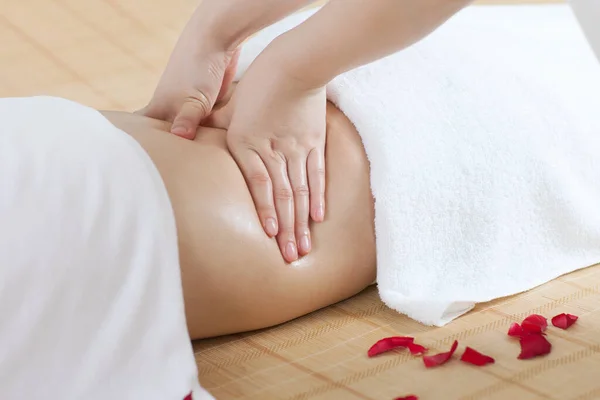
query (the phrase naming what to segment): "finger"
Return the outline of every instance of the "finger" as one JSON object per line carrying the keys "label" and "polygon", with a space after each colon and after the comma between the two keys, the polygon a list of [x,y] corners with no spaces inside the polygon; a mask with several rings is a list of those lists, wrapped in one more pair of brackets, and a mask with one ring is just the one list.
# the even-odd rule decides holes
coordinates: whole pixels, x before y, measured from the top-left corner
{"label": "finger", "polygon": [[309,226],[309,213],[310,207],[309,190],[306,171],[307,161],[305,156],[299,156],[291,159],[288,163],[288,173],[294,197],[295,219],[295,230],[298,246],[298,250],[301,255],[305,255],[309,253],[311,249],[311,244]]}
{"label": "finger", "polygon": [[309,152],[307,161],[308,179],[308,184],[310,192],[310,210],[311,218],[316,222],[320,222],[324,221],[325,213],[325,193],[326,185],[325,166],[324,151],[315,148]]}
{"label": "finger", "polygon": [[199,91],[197,97],[190,97],[185,100],[174,120],[171,129],[171,133],[184,138],[191,139],[195,137],[197,129],[202,119],[206,117],[211,112],[212,104],[206,96]]}
{"label": "finger", "polygon": [[236,146],[231,146],[231,152],[245,178],[257,211],[260,220],[264,230],[269,237],[273,237],[277,235],[279,229],[277,216],[273,196],[272,182],[266,167],[261,158],[255,151],[247,148],[237,149]]}
{"label": "finger", "polygon": [[277,238],[282,254],[287,262],[292,262],[298,259],[297,243],[295,237],[294,212],[294,199],[293,192],[288,177],[287,164],[284,156],[279,153],[272,150],[269,146],[261,155],[273,184],[273,194],[278,220],[279,230]]}

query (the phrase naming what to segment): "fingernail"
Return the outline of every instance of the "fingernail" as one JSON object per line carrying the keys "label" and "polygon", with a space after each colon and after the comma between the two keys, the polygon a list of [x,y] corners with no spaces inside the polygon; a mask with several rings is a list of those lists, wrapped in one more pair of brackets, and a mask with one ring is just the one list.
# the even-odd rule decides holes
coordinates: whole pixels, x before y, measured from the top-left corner
{"label": "fingernail", "polygon": [[323,221],[324,219],[324,207],[321,203],[321,205],[319,205],[317,209],[315,215],[316,213],[316,220],[319,221]]}
{"label": "fingernail", "polygon": [[273,218],[267,218],[265,222],[265,230],[268,236],[270,237],[274,237],[277,233],[278,232],[277,223],[275,219]]}
{"label": "fingernail", "polygon": [[310,252],[311,248],[311,243],[309,238],[308,235],[304,235],[300,240],[299,246],[302,253],[306,254]]}
{"label": "fingernail", "polygon": [[288,244],[286,246],[286,254],[289,260],[292,261],[294,261],[298,258],[296,246],[294,243],[295,242],[288,242]]}
{"label": "fingernail", "polygon": [[173,126],[171,129],[171,133],[172,133],[179,136],[184,135],[186,135],[188,131],[184,126]]}

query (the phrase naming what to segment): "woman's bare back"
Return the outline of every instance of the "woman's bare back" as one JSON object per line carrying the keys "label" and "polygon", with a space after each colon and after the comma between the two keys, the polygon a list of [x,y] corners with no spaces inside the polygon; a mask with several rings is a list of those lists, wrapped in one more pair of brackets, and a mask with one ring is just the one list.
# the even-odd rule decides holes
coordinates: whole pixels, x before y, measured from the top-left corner
{"label": "woman's bare back", "polygon": [[375,279],[375,250],[373,201],[369,185],[369,166],[359,135],[348,119],[333,106],[328,105],[326,162],[328,211],[326,221],[312,226],[313,252],[291,265],[284,262],[275,241],[265,235],[243,177],[227,149],[224,130],[200,128],[193,143],[169,134],[169,124],[132,114],[109,112],[103,113],[112,123],[135,138],[148,153],[157,167],[167,188],[176,217],[187,321],[191,338],[201,338],[267,327],[284,322],[352,296],[370,284]]}

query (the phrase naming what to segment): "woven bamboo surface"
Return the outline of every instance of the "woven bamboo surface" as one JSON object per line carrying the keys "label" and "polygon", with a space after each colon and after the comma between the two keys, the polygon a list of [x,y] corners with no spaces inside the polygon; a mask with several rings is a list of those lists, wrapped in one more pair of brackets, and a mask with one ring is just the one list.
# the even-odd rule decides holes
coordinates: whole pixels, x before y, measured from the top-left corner
{"label": "woven bamboo surface", "polygon": [[[289,323],[267,330],[202,341],[194,345],[202,384],[219,399],[283,399],[290,400],[313,399],[367,400],[392,399],[401,395],[416,394],[422,400],[454,399],[469,400],[532,400],[551,399],[594,400],[600,398],[600,267],[592,267],[563,277],[526,293],[479,306],[474,311],[443,328],[426,327],[399,315],[384,306],[379,300],[375,288],[371,288],[355,297]],[[547,337],[554,347],[550,355],[530,360],[518,360],[519,348],[518,341],[506,335],[511,322],[519,322],[527,315],[537,313],[550,317],[563,312],[579,315],[581,319],[567,331],[549,327]],[[401,350],[369,359],[366,354],[369,347],[382,337],[408,334],[435,353],[448,350],[455,339],[460,342],[454,360],[436,369],[425,369],[421,359]],[[461,362],[457,359],[467,345],[497,359],[495,364],[479,368]]]}
{"label": "woven bamboo surface", "polygon": [[[565,399],[590,400],[600,398],[600,268],[593,267],[565,276],[524,294],[478,306],[476,310],[443,328],[427,328],[387,309],[379,300],[374,286],[351,299],[275,328],[194,343],[201,383],[219,399],[344,399],[392,399],[400,395],[417,394],[422,399]],[[97,108],[131,110],[142,107],[149,97],[181,28],[196,4],[197,0],[0,0],[0,97],[45,94],[66,97]],[[497,358],[494,365],[478,368],[455,361],[437,369],[425,370],[421,360],[400,351],[371,359],[366,357],[366,351],[376,340],[389,335],[411,335],[434,352],[447,350],[455,339],[461,342],[457,354],[467,345]],[[554,348],[547,357],[524,361],[517,360],[519,344],[505,335],[509,325],[532,313],[540,313],[549,317],[562,312],[580,315],[580,320],[568,332],[549,328],[548,337]],[[514,3],[523,1],[497,0],[492,3]],[[539,0],[534,3],[556,1]]]}

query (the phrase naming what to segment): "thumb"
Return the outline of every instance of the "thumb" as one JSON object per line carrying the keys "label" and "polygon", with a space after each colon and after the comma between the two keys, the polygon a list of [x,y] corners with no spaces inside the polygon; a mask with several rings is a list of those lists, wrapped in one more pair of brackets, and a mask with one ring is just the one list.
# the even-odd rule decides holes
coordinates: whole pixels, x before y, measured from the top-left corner
{"label": "thumb", "polygon": [[233,111],[232,101],[223,107],[215,111],[202,121],[203,126],[224,129],[228,129],[230,124]]}
{"label": "thumb", "polygon": [[197,97],[187,97],[174,119],[171,129],[171,133],[187,139],[194,139],[196,134],[197,129],[201,121],[210,113],[212,106],[211,102],[208,99],[203,93],[199,92]]}

